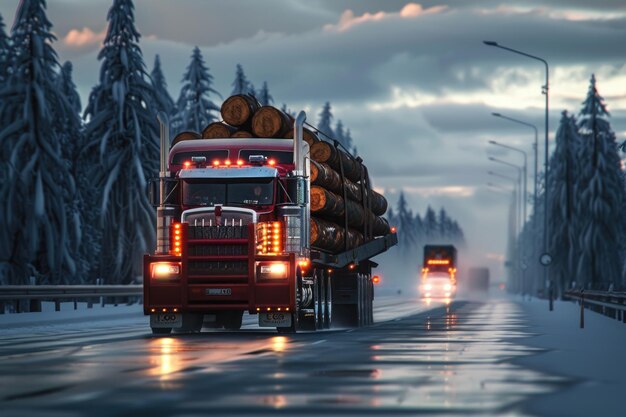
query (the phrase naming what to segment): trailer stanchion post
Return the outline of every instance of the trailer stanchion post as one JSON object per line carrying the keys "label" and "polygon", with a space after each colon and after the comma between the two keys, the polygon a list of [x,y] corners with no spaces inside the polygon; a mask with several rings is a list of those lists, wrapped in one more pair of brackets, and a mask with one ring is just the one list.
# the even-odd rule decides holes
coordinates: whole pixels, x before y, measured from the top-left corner
{"label": "trailer stanchion post", "polygon": [[581,289],[580,294],[580,327],[581,329],[584,328],[584,289]]}

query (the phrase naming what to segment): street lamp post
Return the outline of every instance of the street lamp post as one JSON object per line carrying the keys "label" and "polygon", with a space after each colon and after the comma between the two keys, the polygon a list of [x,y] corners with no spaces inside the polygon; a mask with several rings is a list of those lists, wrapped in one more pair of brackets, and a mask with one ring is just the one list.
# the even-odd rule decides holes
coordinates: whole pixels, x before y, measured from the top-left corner
{"label": "street lamp post", "polygon": [[551,258],[548,252],[548,185],[549,163],[548,159],[549,153],[549,73],[549,67],[547,61],[540,57],[536,56],[511,48],[501,45],[494,41],[483,41],[484,45],[495,47],[524,56],[542,62],[545,67],[545,84],[542,88],[542,94],[545,94],[545,138],[544,177],[544,225],[543,236],[544,252],[541,257],[541,263],[544,267],[544,281],[547,281],[548,274],[547,267],[551,262]]}
{"label": "street lamp post", "polygon": [[522,228],[525,223],[527,218],[527,214],[526,209],[527,208],[526,197],[528,193],[527,184],[527,153],[521,149],[507,145],[491,140],[490,139],[489,144],[502,147],[522,154],[524,158],[523,173],[523,196],[522,201],[523,215]]}
{"label": "street lamp post", "polygon": [[503,119],[530,127],[534,130],[535,137],[534,144],[534,181],[533,204],[533,210],[534,214],[533,219],[533,230],[536,231],[538,230],[537,225],[537,212],[536,214],[538,199],[538,131],[537,127],[533,124],[529,123],[494,112],[492,115]]}

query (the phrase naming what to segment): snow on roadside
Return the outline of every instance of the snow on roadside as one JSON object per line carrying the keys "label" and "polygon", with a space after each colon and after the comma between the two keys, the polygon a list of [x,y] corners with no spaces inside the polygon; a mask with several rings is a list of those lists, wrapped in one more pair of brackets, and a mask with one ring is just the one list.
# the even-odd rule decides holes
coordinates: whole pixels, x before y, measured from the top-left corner
{"label": "snow on roadside", "polygon": [[514,363],[546,373],[570,378],[575,382],[572,386],[550,394],[533,397],[522,405],[526,411],[535,415],[552,417],[561,416],[574,417],[579,416],[620,417],[626,415],[626,400],[623,395],[626,390],[626,324],[585,309],[585,329],[579,329],[580,306],[572,302],[555,302],[554,311],[548,311],[548,301],[535,299],[531,301],[517,301],[525,314],[528,326],[527,331],[537,336],[516,340],[517,343],[546,350],[545,352],[514,359]]}

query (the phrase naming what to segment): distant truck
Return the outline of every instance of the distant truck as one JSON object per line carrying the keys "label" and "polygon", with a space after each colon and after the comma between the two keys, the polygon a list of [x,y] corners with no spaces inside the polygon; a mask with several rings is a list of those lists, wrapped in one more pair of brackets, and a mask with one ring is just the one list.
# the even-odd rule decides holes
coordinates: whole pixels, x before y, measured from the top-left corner
{"label": "distant truck", "polygon": [[487,292],[489,287],[490,281],[490,275],[489,268],[483,267],[472,267],[474,268],[469,268],[467,278],[466,286],[469,291],[480,292]]}
{"label": "distant truck", "polygon": [[421,278],[419,289],[421,297],[426,298],[452,298],[456,295],[457,283],[456,277],[457,267],[457,249],[452,245],[425,245]]}

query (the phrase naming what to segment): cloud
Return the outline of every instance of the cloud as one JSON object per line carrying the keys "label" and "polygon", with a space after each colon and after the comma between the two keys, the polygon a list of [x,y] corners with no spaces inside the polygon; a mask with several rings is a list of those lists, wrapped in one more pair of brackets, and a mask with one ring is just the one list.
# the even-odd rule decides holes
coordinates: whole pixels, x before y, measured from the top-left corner
{"label": "cloud", "polygon": [[329,31],[336,31],[341,32],[346,31],[355,26],[371,22],[381,21],[387,19],[413,19],[423,15],[439,13],[447,9],[447,6],[435,6],[427,9],[423,9],[422,5],[415,3],[408,3],[398,12],[390,12],[379,11],[375,13],[371,13],[367,12],[359,16],[355,16],[354,12],[349,9],[343,12],[337,24],[328,24],[324,26],[324,30]]}
{"label": "cloud", "polygon": [[71,29],[63,39],[66,46],[74,48],[81,48],[93,46],[102,43],[106,35],[106,28],[101,31],[97,33],[91,29],[87,27],[83,27],[82,29]]}

